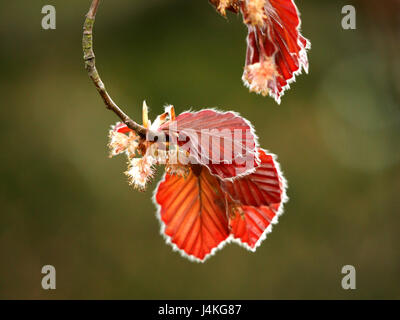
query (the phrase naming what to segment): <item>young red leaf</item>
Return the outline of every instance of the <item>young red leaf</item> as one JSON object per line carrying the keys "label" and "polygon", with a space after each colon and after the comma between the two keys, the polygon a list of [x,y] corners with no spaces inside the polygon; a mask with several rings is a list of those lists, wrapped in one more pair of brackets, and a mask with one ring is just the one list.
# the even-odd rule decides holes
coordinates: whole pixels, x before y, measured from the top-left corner
{"label": "young red leaf", "polygon": [[265,237],[267,233],[271,231],[272,224],[277,222],[277,217],[282,213],[282,204],[287,200],[285,191],[286,185],[285,181],[272,155],[268,154],[263,150],[259,149],[260,164],[252,174],[237,179],[232,182],[226,181],[221,182],[222,189],[226,191],[232,201],[230,213],[230,224],[231,232],[234,238],[239,240],[247,248],[254,251]]}
{"label": "young red leaf", "polygon": [[[118,124],[110,130],[110,147],[112,156],[125,152],[128,157],[129,163],[127,175],[131,184],[142,191],[153,175],[155,165],[164,164],[166,173],[163,181],[159,183],[154,197],[162,227],[161,232],[173,247],[192,260],[203,261],[226,243],[233,240],[254,251],[271,229],[271,223],[275,223],[282,210],[282,203],[286,200],[285,191],[285,183],[273,156],[256,147],[256,138],[248,122],[233,112],[224,113],[212,110],[184,113],[175,118],[174,109],[171,107],[152,123],[144,116],[149,127],[159,133],[156,139],[148,140],[135,134],[124,125]],[[251,171],[238,162],[228,163],[227,158],[234,156],[237,158],[249,156],[245,153],[237,155],[238,148],[229,149],[229,144],[239,146],[241,150],[251,154]],[[175,157],[184,153],[186,145],[196,163],[184,163]],[[245,174],[237,175],[243,167]],[[182,141],[174,141],[174,136]],[[208,161],[217,160],[215,164]],[[219,148],[216,153],[215,147]]]}
{"label": "young red leaf", "polygon": [[177,139],[176,143],[189,153],[191,160],[198,164],[204,165],[209,169],[211,173],[223,179],[235,178],[235,177],[252,172],[258,161],[257,157],[256,148],[258,146],[257,137],[250,123],[235,112],[222,112],[209,109],[205,109],[198,112],[185,112],[177,116],[175,121],[170,121],[161,126],[160,129],[169,134],[170,139],[174,137]]}
{"label": "young red leaf", "polygon": [[166,174],[156,190],[155,201],[158,207],[159,216],[162,226],[161,232],[166,238],[168,243],[172,243],[174,249],[178,250],[185,256],[198,261],[203,261],[226,243],[234,240],[253,252],[271,230],[271,224],[276,223],[278,217],[282,211],[282,203],[286,201],[285,182],[272,155],[267,154],[264,150],[259,148],[260,164],[253,173],[239,178],[232,181],[220,179],[210,174],[206,167],[198,165],[193,166],[186,178],[175,175]]}
{"label": "young red leaf", "polygon": [[308,73],[308,60],[306,51],[310,48],[310,42],[300,34],[300,15],[293,0],[210,0],[221,14],[225,15],[227,10],[242,13],[244,21],[248,28],[246,60],[244,73],[242,78],[244,83],[251,91],[265,95],[270,95],[279,103],[284,92],[295,79],[295,76],[301,73],[303,69]]}
{"label": "young red leaf", "polygon": [[308,73],[308,62],[306,50],[310,48],[310,43],[300,33],[300,20],[297,8],[292,0],[269,0],[266,12],[265,26],[261,27],[249,25],[249,32],[247,40],[248,46],[247,51],[245,72],[243,76],[244,83],[253,91],[264,94],[269,93],[279,103],[284,91],[289,88],[289,84],[295,80],[295,76],[301,73],[303,68]]}
{"label": "young red leaf", "polygon": [[172,244],[174,249],[178,250],[185,256],[193,260],[202,261],[209,255],[213,253],[229,236],[228,222],[223,199],[223,195],[216,177],[210,174],[206,168],[198,165],[192,166],[188,176],[184,178],[177,175],[173,175],[165,174],[164,178],[159,184],[156,190],[155,197],[155,201],[158,205],[158,212],[162,227],[161,232],[166,238],[168,243]]}
{"label": "young red leaf", "polygon": [[120,133],[128,133],[133,131],[125,124],[120,122],[119,122],[113,127],[113,131]]}

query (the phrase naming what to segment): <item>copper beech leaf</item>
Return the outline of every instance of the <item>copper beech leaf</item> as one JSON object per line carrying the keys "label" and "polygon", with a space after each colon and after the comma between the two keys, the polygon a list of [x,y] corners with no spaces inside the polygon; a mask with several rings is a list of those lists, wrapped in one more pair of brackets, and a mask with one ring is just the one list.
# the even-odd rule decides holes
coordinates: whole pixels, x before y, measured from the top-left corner
{"label": "copper beech leaf", "polygon": [[[285,90],[288,89],[291,82],[295,81],[295,76],[301,73],[303,68],[308,73],[308,60],[306,50],[310,48],[310,42],[300,34],[300,23],[299,13],[296,6],[292,0],[269,0],[270,10],[268,10],[266,22],[267,26],[265,32],[260,32],[260,28],[248,27],[247,45],[246,66],[255,64],[261,62],[266,59],[271,58],[276,74],[268,79],[269,94],[279,103]],[[244,77],[244,81],[246,85],[250,85]]]}
{"label": "copper beech leaf", "polygon": [[221,179],[211,174],[206,167],[199,165],[192,166],[190,173],[186,178],[175,175],[166,174],[156,189],[155,198],[161,223],[161,232],[170,244],[184,256],[197,261],[203,261],[226,243],[232,240],[244,245],[248,249],[254,251],[271,229],[271,223],[277,222],[277,217],[282,211],[282,204],[285,199],[285,183],[283,178],[280,174],[273,156],[260,149],[259,153],[261,162],[254,172],[246,176],[240,177],[232,181]]}
{"label": "copper beech leaf", "polygon": [[254,251],[265,237],[267,233],[271,231],[272,224],[277,222],[277,218],[281,214],[283,202],[287,201],[285,189],[286,189],[286,183],[275,160],[273,155],[267,154],[264,150],[259,149],[260,164],[253,173],[235,180],[233,182],[225,181],[221,182],[222,189],[228,194],[233,202],[233,207],[237,210],[231,210],[230,221],[231,234],[249,249]]}
{"label": "copper beech leaf", "polygon": [[265,95],[269,94],[279,103],[284,92],[295,79],[296,75],[300,74],[303,69],[308,73],[308,65],[307,50],[311,47],[310,42],[300,34],[301,23],[300,14],[293,0],[231,0],[227,1],[221,0],[212,0],[210,1],[222,15],[226,15],[227,10],[242,14],[244,22],[248,28],[246,59],[245,68],[242,79],[244,83],[251,91]]}
{"label": "copper beech leaf", "polygon": [[159,216],[162,226],[161,232],[166,238],[168,243],[172,244],[174,248],[179,250],[185,256],[195,260],[204,260],[206,256],[212,253],[222,242],[228,238],[229,234],[228,222],[223,201],[223,195],[216,177],[210,174],[204,166],[194,165],[188,176],[184,178],[176,175],[165,174],[164,178],[158,186],[155,196],[155,201],[159,206]]}
{"label": "copper beech leaf", "polygon": [[185,112],[177,116],[175,121],[170,121],[159,127],[163,132],[168,133],[170,137],[176,137],[179,145],[184,147],[191,157],[194,162],[205,166],[209,169],[211,173],[223,179],[228,179],[247,174],[253,171],[258,162],[256,148],[258,146],[257,137],[251,124],[245,119],[235,112],[222,112],[210,109],[206,109],[196,112]]}

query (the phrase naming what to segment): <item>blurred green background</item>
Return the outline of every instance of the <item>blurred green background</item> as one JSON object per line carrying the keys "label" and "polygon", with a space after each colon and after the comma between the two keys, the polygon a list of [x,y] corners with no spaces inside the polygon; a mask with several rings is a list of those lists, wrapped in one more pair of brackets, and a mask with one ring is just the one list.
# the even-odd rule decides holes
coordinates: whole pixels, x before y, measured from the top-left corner
{"label": "blurred green background", "polygon": [[[82,23],[91,2],[82,0],[8,1],[0,0],[0,88],[1,92],[0,125],[0,299],[120,298],[125,299],[215,299],[309,299],[400,298],[400,139],[400,37],[399,0],[322,1],[318,0],[297,1],[303,20],[302,33],[311,40],[310,74],[299,76],[278,107],[272,99],[250,94],[241,82],[245,53],[246,30],[240,17],[229,14],[228,20],[218,16],[206,0],[124,0],[102,1],[95,26],[95,48],[98,68],[113,98],[134,119],[140,119],[142,100],[147,99],[153,119],[166,103],[173,104],[178,112],[209,107],[238,111],[255,125],[262,146],[277,154],[289,184],[289,201],[279,223],[255,254],[233,244],[227,246],[204,264],[188,262],[163,242],[151,197],[162,170],[144,194],[130,188],[123,173],[126,167],[124,157],[109,160],[107,146],[108,127],[118,119],[106,109],[84,70],[81,49]],[[57,290],[44,291],[41,287],[41,267],[46,264],[55,265],[57,272]],[[55,5],[57,12],[57,30],[41,29],[41,7],[47,4]],[[354,4],[357,10],[357,30],[343,30],[341,8],[346,4]],[[357,271],[357,290],[341,289],[342,265],[354,265]]]}

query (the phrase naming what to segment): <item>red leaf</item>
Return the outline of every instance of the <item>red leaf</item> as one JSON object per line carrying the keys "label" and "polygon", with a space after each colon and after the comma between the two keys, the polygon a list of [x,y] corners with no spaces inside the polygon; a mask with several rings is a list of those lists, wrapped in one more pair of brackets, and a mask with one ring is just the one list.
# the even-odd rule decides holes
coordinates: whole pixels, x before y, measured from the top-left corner
{"label": "red leaf", "polygon": [[230,222],[231,232],[234,238],[238,239],[250,250],[254,251],[271,229],[271,223],[276,223],[277,217],[281,212],[282,203],[286,201],[285,188],[285,182],[272,155],[267,154],[264,150],[259,149],[260,164],[252,174],[237,179],[232,182],[228,181],[221,182],[222,189],[227,192],[233,202],[230,218]]}
{"label": "red leaf", "polygon": [[[276,71],[275,75],[270,74],[267,86],[270,95],[279,103],[284,91],[289,88],[290,83],[295,81],[295,76],[301,73],[303,68],[308,73],[308,60],[306,50],[310,48],[310,42],[301,35],[299,30],[301,24],[298,11],[293,0],[269,0],[270,7],[267,11],[266,27],[261,28],[248,25],[249,31],[247,39],[248,47],[247,45],[246,66],[251,65],[271,59]],[[243,79],[246,85],[251,88],[251,84],[244,74]]]}
{"label": "red leaf", "polygon": [[232,112],[221,112],[209,109],[205,109],[198,112],[185,112],[177,116],[176,120],[168,122],[159,128],[165,132],[169,132],[171,136],[179,136],[178,141],[179,145],[185,145],[184,149],[189,152],[194,162],[205,166],[209,169],[211,173],[223,179],[236,177],[251,172],[254,168],[258,161],[256,152],[257,142],[257,138],[250,123],[236,113]]}
{"label": "red leaf", "polygon": [[285,188],[285,182],[279,171],[272,155],[266,154],[265,150],[259,149],[261,163],[252,174],[231,181],[227,180],[222,180],[212,175],[205,167],[198,165],[193,166],[188,177],[184,178],[174,175],[166,174],[163,181],[158,185],[155,195],[155,201],[159,209],[159,216],[162,226],[162,233],[175,249],[180,251],[182,255],[198,261],[203,261],[211,254],[230,240],[234,239],[251,251],[255,250],[271,229],[271,224],[277,222],[277,216],[282,212],[282,203],[286,201]]}
{"label": "red leaf", "polygon": [[180,251],[181,254],[195,260],[203,261],[219,247],[229,236],[228,222],[223,199],[222,192],[216,177],[211,175],[206,168],[195,165],[186,178],[166,174],[156,189],[155,200],[158,205],[163,234],[166,238],[168,243],[172,243],[174,248]]}
{"label": "red leaf", "polygon": [[123,123],[119,122],[114,126],[113,130],[116,132],[123,133],[127,133],[132,131],[128,126]]}
{"label": "red leaf", "polygon": [[242,214],[236,213],[230,220],[230,226],[232,235],[236,239],[248,249],[254,251],[265,238],[266,234],[270,232],[271,228],[271,224],[276,215],[275,211],[266,206],[257,207],[251,206],[242,206],[243,212]]}

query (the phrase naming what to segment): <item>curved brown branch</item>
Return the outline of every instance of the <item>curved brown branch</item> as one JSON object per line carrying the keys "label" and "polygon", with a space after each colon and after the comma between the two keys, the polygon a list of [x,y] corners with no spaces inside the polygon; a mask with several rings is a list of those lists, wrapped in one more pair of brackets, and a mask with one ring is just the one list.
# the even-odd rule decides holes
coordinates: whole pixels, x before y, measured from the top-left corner
{"label": "curved brown branch", "polygon": [[83,28],[83,37],[82,42],[85,66],[89,76],[92,80],[103,100],[107,108],[115,113],[129,128],[133,130],[142,137],[145,138],[148,131],[144,126],[140,125],[134,121],[120,109],[112,99],[108,93],[103,82],[102,81],[96,68],[95,59],[95,55],[93,49],[93,28],[96,14],[100,0],[93,0],[85,21]]}

